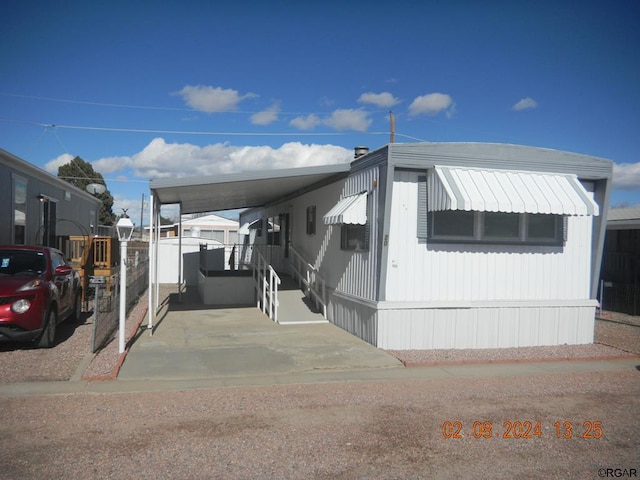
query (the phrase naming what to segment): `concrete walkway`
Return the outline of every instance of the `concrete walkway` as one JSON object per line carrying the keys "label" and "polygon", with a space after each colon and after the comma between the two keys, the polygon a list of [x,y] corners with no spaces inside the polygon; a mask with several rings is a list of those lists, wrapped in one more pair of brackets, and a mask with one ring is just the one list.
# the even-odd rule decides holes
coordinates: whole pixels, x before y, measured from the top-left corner
{"label": "concrete walkway", "polygon": [[[330,323],[316,324],[282,325],[276,324],[255,307],[215,308],[202,305],[196,292],[190,290],[183,294],[181,304],[177,300],[177,295],[173,294],[168,304],[159,316],[152,336],[144,330],[136,339],[118,375],[118,380],[160,380],[193,379],[217,377],[253,377],[295,374],[318,371],[349,371],[366,369],[403,368],[399,360],[385,352],[370,345]],[[299,298],[304,295],[297,291]]]}

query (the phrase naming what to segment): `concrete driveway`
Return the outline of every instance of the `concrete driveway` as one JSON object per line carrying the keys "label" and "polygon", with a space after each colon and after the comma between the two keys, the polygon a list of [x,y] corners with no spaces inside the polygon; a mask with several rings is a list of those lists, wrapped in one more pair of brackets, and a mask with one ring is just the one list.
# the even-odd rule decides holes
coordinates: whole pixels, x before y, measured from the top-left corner
{"label": "concrete driveway", "polygon": [[119,380],[176,380],[229,377],[267,377],[314,372],[340,372],[387,368],[403,368],[401,363],[393,356],[366,343],[332,324],[278,325],[254,307],[230,308],[214,308],[201,304],[196,290],[187,289],[179,303],[177,294],[170,294],[168,303],[157,317],[153,334],[142,330],[135,340],[118,375]]}

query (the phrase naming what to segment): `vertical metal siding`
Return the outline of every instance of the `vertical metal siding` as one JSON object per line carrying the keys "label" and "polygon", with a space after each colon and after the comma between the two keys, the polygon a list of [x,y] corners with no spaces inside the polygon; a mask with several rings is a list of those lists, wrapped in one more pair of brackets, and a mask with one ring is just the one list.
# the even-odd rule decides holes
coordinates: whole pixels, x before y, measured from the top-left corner
{"label": "vertical metal siding", "polygon": [[454,349],[477,348],[507,348],[546,345],[571,344],[588,344],[593,342],[594,322],[594,307],[512,307],[508,308],[432,309],[415,309],[379,310],[377,316],[377,326],[378,330],[377,347],[387,349]]}
{"label": "vertical metal siding", "polygon": [[379,239],[377,234],[378,228],[379,200],[380,188],[374,188],[374,180],[379,183],[379,168],[376,166],[347,177],[341,198],[367,191],[371,192],[368,199],[369,247],[367,251],[360,252],[344,251],[340,253],[346,262],[347,267],[344,274],[336,286],[336,290],[357,297],[375,301],[378,282],[378,269],[377,262],[379,258],[377,252]]}
{"label": "vertical metal siding", "polygon": [[568,238],[565,247],[524,246],[516,245],[451,245],[441,244],[425,245],[417,240],[418,172],[396,171],[394,181],[387,275],[386,301],[542,300],[590,299],[589,285],[591,252],[591,217],[568,217]]}
{"label": "vertical metal siding", "polygon": [[[363,299],[375,300],[378,283],[378,262],[380,257],[378,253],[378,224],[380,187],[373,188],[374,179],[380,185],[379,170],[377,166],[359,172],[347,178],[306,193],[280,204],[272,205],[265,209],[259,208],[253,209],[249,215],[241,215],[241,223],[262,217],[266,217],[291,210],[292,234],[291,245],[302,254],[306,261],[315,266],[324,277],[329,288]],[[360,193],[366,191],[370,192],[368,200],[369,242],[369,250],[360,252],[348,251],[340,249],[340,225],[324,225],[322,218],[342,198]],[[316,235],[306,235],[306,207],[316,205]]]}
{"label": "vertical metal siding", "polygon": [[355,302],[352,302],[337,296],[333,296],[331,300],[329,311],[329,319],[336,325],[363,340],[377,347],[378,329],[377,310]]}

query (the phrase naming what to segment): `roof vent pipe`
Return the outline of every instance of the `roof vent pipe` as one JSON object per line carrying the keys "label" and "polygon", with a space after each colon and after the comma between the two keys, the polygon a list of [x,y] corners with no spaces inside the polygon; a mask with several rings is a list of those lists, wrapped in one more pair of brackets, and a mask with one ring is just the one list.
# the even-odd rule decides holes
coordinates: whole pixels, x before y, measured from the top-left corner
{"label": "roof vent pipe", "polygon": [[356,159],[362,156],[367,154],[369,151],[369,147],[363,146],[358,146],[354,148],[354,158]]}

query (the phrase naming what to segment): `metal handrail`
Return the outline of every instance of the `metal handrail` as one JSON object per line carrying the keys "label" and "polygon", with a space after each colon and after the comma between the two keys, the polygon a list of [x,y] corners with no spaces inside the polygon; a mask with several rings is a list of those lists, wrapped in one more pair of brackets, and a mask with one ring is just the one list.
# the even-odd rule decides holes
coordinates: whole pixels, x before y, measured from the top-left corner
{"label": "metal handrail", "polygon": [[277,323],[277,316],[279,303],[278,296],[278,287],[281,283],[281,279],[273,268],[266,260],[262,253],[258,249],[254,249],[255,255],[253,274],[255,284],[257,292],[257,308],[261,308],[262,312],[266,314]]}
{"label": "metal handrail", "polygon": [[293,246],[289,245],[289,250],[293,255],[295,261],[291,261],[290,265],[292,272],[292,277],[297,278],[301,288],[304,286],[303,290],[306,296],[310,295],[314,298],[317,309],[321,304],[323,317],[327,319],[326,283],[317,268],[304,260],[302,256]]}

